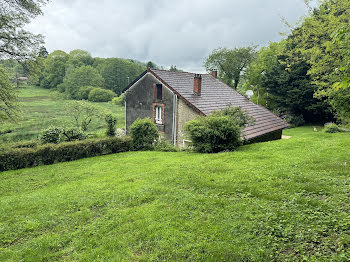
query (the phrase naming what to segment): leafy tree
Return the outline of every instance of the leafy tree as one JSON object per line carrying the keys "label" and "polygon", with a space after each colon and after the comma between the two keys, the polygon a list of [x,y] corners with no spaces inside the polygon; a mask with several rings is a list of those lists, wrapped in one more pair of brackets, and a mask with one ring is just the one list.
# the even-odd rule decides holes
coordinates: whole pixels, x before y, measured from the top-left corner
{"label": "leafy tree", "polygon": [[50,89],[55,88],[60,84],[62,83],[65,76],[66,64],[68,59],[68,55],[63,51],[59,50],[55,50],[57,51],[52,52],[47,58],[44,63],[44,69],[41,76],[40,82],[40,86],[44,88]]}
{"label": "leafy tree", "polygon": [[0,65],[0,122],[2,122],[6,120],[14,120],[18,114],[18,110],[17,97],[14,86],[11,83],[9,79],[9,75],[4,67]]}
{"label": "leafy tree", "polygon": [[103,61],[104,62],[98,61],[97,69],[104,79],[104,88],[109,89],[120,95],[123,89],[134,79],[143,72],[147,68],[143,65],[129,60],[117,58],[108,58]]}
{"label": "leafy tree", "polygon": [[249,66],[255,55],[255,47],[245,47],[241,48],[233,48],[235,49],[222,48],[214,49],[204,63],[205,68],[209,73],[213,68],[217,68],[218,72],[218,77],[227,84],[235,89],[237,89],[242,75],[246,70]]}
{"label": "leafy tree", "polygon": [[150,62],[147,62],[146,67],[149,68],[154,69],[158,69],[158,66],[154,63],[152,61],[148,61]]}
{"label": "leafy tree", "polygon": [[67,114],[71,116],[76,127],[78,129],[84,132],[88,129],[88,127],[94,118],[97,118],[99,115],[99,111],[97,107],[90,103],[85,101],[71,101],[67,106],[66,108]]}
{"label": "leafy tree", "polygon": [[58,89],[62,92],[66,92],[67,96],[67,97],[75,99],[79,98],[78,93],[80,88],[86,86],[98,87],[102,87],[104,83],[104,79],[102,77],[97,71],[96,69],[90,66],[82,66],[72,70],[70,73],[68,73],[64,79],[63,83],[58,86]]}
{"label": "leafy tree", "polygon": [[106,135],[109,136],[115,136],[116,132],[115,129],[117,122],[117,117],[112,115],[113,114],[108,114],[105,116],[105,120],[107,124],[107,126]]}
{"label": "leafy tree", "polygon": [[24,26],[30,22],[30,19],[42,14],[42,6],[48,2],[45,0],[26,0],[22,1],[4,0],[1,1],[0,18],[0,59],[6,59],[11,58],[19,61],[23,61],[34,58],[36,57],[43,42],[43,39],[41,35],[35,35],[23,29]]}
{"label": "leafy tree", "polygon": [[116,95],[113,91],[105,89],[99,88],[95,88],[90,91],[88,96],[88,100],[94,102],[108,102],[112,100]]}
{"label": "leafy tree", "polygon": [[150,118],[141,119],[139,118],[133,122],[130,126],[130,134],[133,140],[133,144],[135,149],[138,150],[153,150],[157,140],[159,137],[158,129],[157,127]]}
{"label": "leafy tree", "polygon": [[74,67],[72,68],[77,68],[81,66],[92,66],[94,61],[89,52],[82,50],[77,49],[70,52],[68,56],[69,56],[67,63],[67,67],[70,66]]}

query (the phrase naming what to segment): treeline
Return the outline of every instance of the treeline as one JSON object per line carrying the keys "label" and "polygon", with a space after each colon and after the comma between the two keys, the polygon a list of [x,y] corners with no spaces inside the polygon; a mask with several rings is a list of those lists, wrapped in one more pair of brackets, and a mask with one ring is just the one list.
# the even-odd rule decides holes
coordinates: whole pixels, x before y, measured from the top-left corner
{"label": "treeline", "polygon": [[123,89],[135,78],[147,68],[146,64],[135,60],[116,58],[93,58],[87,51],[81,50],[74,50],[69,53],[60,50],[56,50],[46,56],[42,55],[38,57],[37,62],[38,67],[35,74],[32,74],[32,82],[40,87],[48,89],[56,89],[65,94],[67,98],[74,99],[88,99],[90,92],[98,93],[101,96],[107,96],[120,95]]}
{"label": "treeline", "polygon": [[247,79],[246,88],[259,89],[260,97],[262,103],[266,102],[269,108],[275,110],[279,109],[284,113],[289,113],[293,117],[302,118],[308,122],[318,122],[327,121],[334,117],[344,124],[350,124],[350,89],[347,83],[341,84],[350,73],[349,60],[349,53],[350,49],[349,42],[346,36],[340,37],[340,32],[349,27],[350,5],[350,0],[325,0],[305,18],[300,25],[293,29],[287,38],[278,43],[272,43],[267,47],[260,48],[247,73]]}
{"label": "treeline", "polygon": [[244,94],[247,90],[254,90],[253,101],[267,107],[271,110],[287,117],[289,121],[298,125],[305,122],[314,123],[320,123],[335,120],[343,124],[350,124],[350,89],[348,84],[350,73],[349,59],[350,55],[349,27],[350,9],[350,0],[325,0],[295,27],[290,32],[283,40],[277,43],[271,42],[268,47],[263,47],[256,51],[256,47],[249,47],[229,49],[225,48],[215,49],[205,62],[207,70],[214,67],[218,69],[218,74],[221,79]]}

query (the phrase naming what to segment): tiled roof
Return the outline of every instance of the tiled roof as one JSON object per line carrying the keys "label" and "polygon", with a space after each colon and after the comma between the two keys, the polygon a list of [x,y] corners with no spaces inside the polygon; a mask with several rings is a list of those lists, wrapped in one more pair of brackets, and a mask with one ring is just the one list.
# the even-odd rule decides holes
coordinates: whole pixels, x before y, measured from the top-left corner
{"label": "tiled roof", "polygon": [[238,106],[245,111],[255,119],[255,124],[244,129],[244,135],[245,139],[250,139],[275,131],[285,128],[289,126],[286,122],[275,115],[267,109],[259,105],[257,105],[227,85],[211,75],[206,74],[202,74],[202,84],[201,95],[199,96],[193,93],[194,77],[195,73],[182,72],[178,72],[162,70],[148,69],[153,75],[184,99],[187,104],[203,115],[208,115],[215,110],[219,110],[226,107],[230,104],[233,106]]}

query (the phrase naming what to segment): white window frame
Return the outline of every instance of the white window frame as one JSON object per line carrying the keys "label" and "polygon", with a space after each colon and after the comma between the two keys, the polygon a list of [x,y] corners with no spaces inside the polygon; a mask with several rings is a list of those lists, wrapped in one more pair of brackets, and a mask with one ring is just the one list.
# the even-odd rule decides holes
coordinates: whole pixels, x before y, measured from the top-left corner
{"label": "white window frame", "polygon": [[155,110],[156,114],[155,117],[155,121],[157,124],[161,124],[163,123],[162,120],[162,107],[160,106],[155,106]]}

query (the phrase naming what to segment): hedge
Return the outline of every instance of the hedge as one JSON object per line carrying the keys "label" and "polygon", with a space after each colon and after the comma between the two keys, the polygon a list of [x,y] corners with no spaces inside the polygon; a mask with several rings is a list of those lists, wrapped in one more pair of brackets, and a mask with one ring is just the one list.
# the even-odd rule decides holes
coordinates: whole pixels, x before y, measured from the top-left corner
{"label": "hedge", "polygon": [[78,159],[102,155],[114,153],[130,151],[133,147],[132,139],[129,137],[124,137],[120,138],[112,137],[113,138],[91,139],[81,141],[67,142],[59,144],[47,144],[31,148],[16,148],[0,154],[0,171],[12,170],[42,165],[53,164],[53,163],[77,160]]}

